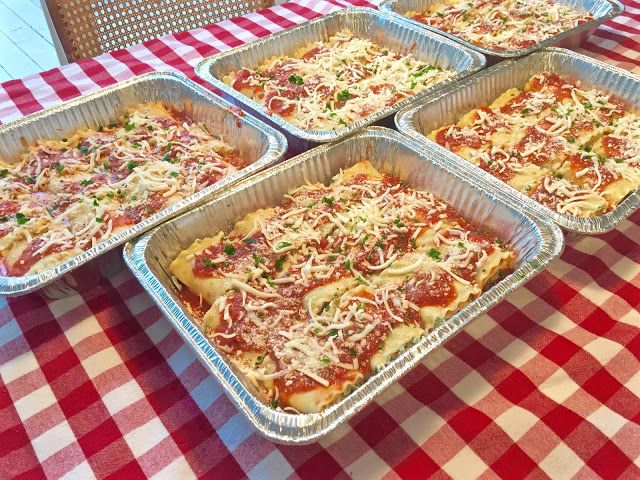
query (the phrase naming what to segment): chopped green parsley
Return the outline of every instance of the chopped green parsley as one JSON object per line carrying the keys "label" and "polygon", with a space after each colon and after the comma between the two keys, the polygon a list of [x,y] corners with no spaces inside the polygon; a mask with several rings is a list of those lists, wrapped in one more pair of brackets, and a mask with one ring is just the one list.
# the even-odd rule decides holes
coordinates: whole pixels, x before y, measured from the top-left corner
{"label": "chopped green parsley", "polygon": [[26,223],[29,219],[23,213],[19,212],[15,215],[18,226],[19,225],[22,225]]}
{"label": "chopped green parsley", "polygon": [[431,248],[427,253],[428,256],[435,260],[439,260],[441,259],[441,255],[439,251],[435,248]]}
{"label": "chopped green parsley", "polygon": [[326,204],[330,207],[333,207],[334,205],[334,199],[331,197],[323,197],[322,200],[322,202]]}
{"label": "chopped green parsley", "polygon": [[350,94],[348,90],[344,90],[340,92],[339,92],[337,96],[337,99],[340,101],[346,101],[350,98]]}
{"label": "chopped green parsley", "polygon": [[288,81],[299,86],[303,85],[304,81],[302,77],[296,74],[292,74],[289,78]]}

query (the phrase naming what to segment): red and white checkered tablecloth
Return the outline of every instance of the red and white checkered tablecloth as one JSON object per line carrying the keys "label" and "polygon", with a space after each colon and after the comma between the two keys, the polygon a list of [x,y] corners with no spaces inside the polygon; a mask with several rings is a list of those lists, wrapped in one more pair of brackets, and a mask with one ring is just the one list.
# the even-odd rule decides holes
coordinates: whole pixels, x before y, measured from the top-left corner
{"label": "red and white checkered tablecloth", "polygon": [[[431,474],[436,478],[640,478],[640,211],[614,231],[598,237],[573,237],[558,261],[435,352],[365,410],[317,444],[296,447],[275,445],[259,436],[225,396],[124,266],[116,252],[73,275],[78,291],[57,292],[52,289],[18,298],[0,299],[0,478],[238,478],[426,478]],[[300,0],[207,27],[158,39],[133,47],[0,85],[0,121],[5,122],[78,95],[153,70],[178,70],[194,78],[192,67],[204,56],[241,44],[359,1]],[[640,72],[640,1],[625,0],[626,14],[600,27],[583,48],[588,55]]]}

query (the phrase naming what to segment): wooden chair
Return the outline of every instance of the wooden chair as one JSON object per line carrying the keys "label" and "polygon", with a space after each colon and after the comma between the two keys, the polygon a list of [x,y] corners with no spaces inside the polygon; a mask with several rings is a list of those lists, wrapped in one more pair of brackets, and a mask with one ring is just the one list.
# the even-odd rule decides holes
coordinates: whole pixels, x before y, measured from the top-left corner
{"label": "wooden chair", "polygon": [[274,0],[41,0],[41,1],[60,61],[66,63],[137,44],[160,36],[187,30],[207,25],[274,5]]}

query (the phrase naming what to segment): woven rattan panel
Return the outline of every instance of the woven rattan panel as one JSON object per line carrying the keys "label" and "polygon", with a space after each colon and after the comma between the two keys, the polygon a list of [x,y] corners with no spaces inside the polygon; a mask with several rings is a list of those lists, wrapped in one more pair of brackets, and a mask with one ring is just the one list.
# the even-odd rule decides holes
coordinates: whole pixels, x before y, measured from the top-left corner
{"label": "woven rattan panel", "polygon": [[49,0],[49,9],[67,56],[71,61],[130,46],[160,36],[211,24],[222,20],[267,7],[273,4],[273,0]]}

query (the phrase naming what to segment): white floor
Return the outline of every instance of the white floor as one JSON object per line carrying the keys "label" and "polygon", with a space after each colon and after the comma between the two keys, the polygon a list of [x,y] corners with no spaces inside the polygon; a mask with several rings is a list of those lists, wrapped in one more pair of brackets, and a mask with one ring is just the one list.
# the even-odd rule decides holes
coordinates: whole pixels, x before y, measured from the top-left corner
{"label": "white floor", "polygon": [[0,82],[23,77],[58,66],[59,63],[39,0],[0,0]]}

